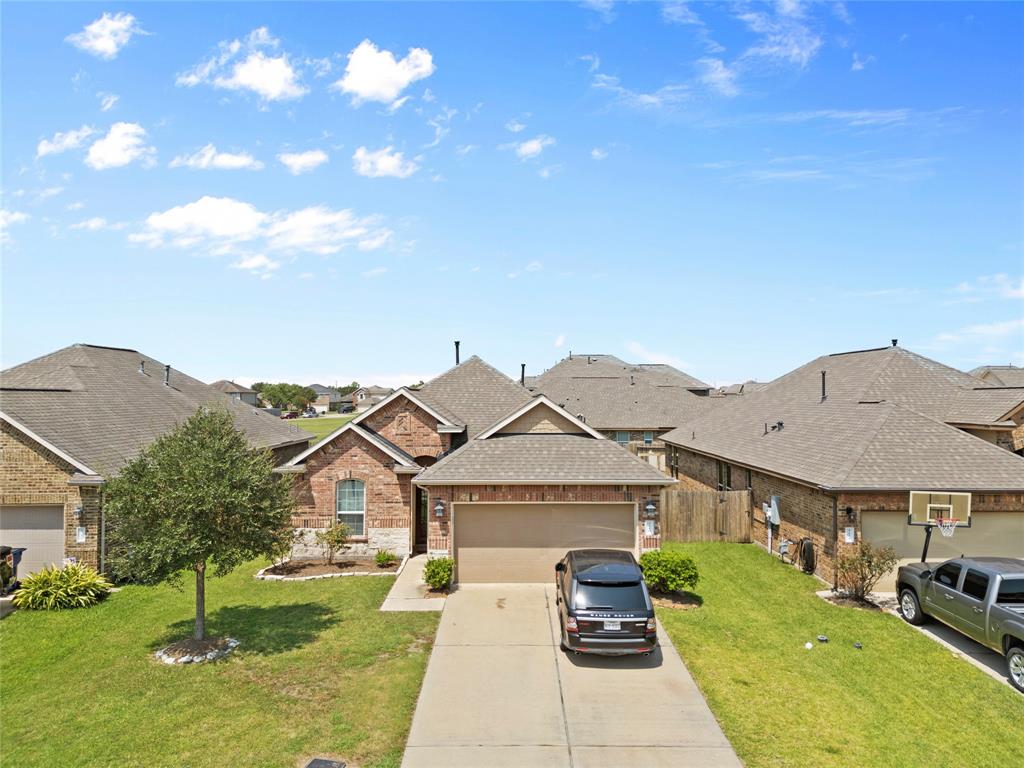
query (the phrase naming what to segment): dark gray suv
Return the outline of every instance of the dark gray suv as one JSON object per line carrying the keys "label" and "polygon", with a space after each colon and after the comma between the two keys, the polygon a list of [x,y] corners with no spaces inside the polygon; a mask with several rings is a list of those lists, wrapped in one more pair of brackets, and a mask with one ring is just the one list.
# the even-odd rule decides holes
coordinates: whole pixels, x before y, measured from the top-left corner
{"label": "dark gray suv", "polygon": [[652,603],[639,566],[631,553],[617,550],[586,549],[570,551],[555,567],[556,595],[561,631],[561,648],[579,653],[617,655],[650,653],[657,645],[655,616]]}

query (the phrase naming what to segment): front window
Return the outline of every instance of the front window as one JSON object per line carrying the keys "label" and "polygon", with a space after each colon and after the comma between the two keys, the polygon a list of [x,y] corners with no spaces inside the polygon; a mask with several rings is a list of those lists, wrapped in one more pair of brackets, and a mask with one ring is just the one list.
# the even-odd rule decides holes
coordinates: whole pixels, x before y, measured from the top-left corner
{"label": "front window", "polygon": [[336,518],[338,522],[346,524],[349,528],[352,536],[361,537],[365,535],[365,483],[359,480],[345,480],[337,483],[336,488]]}
{"label": "front window", "polygon": [[615,441],[619,444],[624,446],[629,444],[629,431],[616,431],[615,434]]}
{"label": "front window", "polygon": [[643,434],[643,441],[645,446],[651,446],[653,443],[654,435],[653,431],[645,431]]}
{"label": "front window", "polygon": [[948,563],[943,565],[936,570],[934,579],[937,583],[952,589],[956,588],[959,578],[961,570],[961,565],[957,563]]}

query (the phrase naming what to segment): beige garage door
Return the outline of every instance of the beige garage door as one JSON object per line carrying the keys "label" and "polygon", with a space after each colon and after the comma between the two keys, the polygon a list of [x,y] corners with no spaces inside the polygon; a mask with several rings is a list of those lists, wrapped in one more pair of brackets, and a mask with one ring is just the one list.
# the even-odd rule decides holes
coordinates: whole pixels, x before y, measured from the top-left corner
{"label": "beige garage door", "polygon": [[[1024,557],[1024,512],[975,512],[972,517],[972,528],[957,530],[952,538],[945,538],[937,531],[933,532],[929,546],[928,558],[930,562],[961,556],[999,556]],[[924,541],[924,528],[907,526],[904,512],[863,512],[862,523],[864,538],[877,545],[894,547],[901,564],[919,561]],[[891,591],[895,589],[895,571],[876,588],[880,591]]]}
{"label": "beige garage door", "polygon": [[2,506],[0,510],[0,542],[8,546],[25,548],[18,571],[19,576],[24,576],[51,564],[61,565],[64,554],[63,506]]}
{"label": "beige garage door", "polygon": [[570,548],[609,548],[635,551],[634,508],[632,504],[483,504],[457,503],[454,507],[454,525],[457,580],[463,582],[548,582],[554,579],[554,566]]}

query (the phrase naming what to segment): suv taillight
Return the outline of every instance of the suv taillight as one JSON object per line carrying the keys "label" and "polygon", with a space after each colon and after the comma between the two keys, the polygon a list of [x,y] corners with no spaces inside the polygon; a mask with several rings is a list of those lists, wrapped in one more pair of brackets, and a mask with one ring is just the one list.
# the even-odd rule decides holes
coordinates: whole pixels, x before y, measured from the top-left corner
{"label": "suv taillight", "polygon": [[578,634],[579,630],[578,629],[577,619],[571,616],[567,618],[565,624],[565,628],[567,632]]}
{"label": "suv taillight", "polygon": [[656,633],[656,622],[655,618],[651,618],[647,620],[646,630],[647,634]]}

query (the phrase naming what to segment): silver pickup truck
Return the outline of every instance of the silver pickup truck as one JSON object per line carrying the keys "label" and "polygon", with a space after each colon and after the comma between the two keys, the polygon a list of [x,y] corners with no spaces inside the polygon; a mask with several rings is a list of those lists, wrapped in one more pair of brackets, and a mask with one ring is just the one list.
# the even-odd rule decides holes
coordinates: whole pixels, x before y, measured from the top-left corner
{"label": "silver pickup truck", "polygon": [[1024,559],[981,557],[951,559],[940,564],[916,563],[903,566],[898,569],[897,588],[901,612],[905,620],[919,626],[931,616],[982,644],[1004,655],[1007,660],[1010,683],[1024,693]]}

